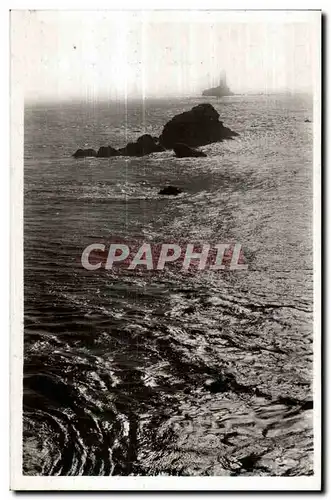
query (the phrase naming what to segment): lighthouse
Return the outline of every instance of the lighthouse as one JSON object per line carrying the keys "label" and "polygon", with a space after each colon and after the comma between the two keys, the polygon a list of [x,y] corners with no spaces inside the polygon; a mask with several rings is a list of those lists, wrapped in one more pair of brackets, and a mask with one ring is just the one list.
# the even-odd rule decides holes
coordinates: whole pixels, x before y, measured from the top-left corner
{"label": "lighthouse", "polygon": [[221,72],[219,86],[207,89],[203,91],[202,95],[205,96],[211,96],[220,97],[233,95],[233,94],[227,85],[226,80],[226,74],[224,70]]}

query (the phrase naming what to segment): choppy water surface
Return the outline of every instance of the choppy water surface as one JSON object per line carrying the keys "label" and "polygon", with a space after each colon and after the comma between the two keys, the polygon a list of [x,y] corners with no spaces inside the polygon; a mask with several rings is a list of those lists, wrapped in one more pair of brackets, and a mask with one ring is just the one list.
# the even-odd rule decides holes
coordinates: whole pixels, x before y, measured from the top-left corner
{"label": "choppy water surface", "polygon": [[[241,134],[235,140],[205,146],[208,158],[178,159],[169,151],[140,158],[74,159],[70,156],[78,147],[121,146],[145,132],[158,136],[168,118],[205,100],[197,99],[129,103],[127,113],[123,103],[101,103],[93,105],[70,103],[26,107],[25,121],[25,345],[24,386],[24,474],[37,475],[307,475],[313,472],[312,391],[312,124],[303,121],[312,117],[311,100],[300,97],[235,96],[212,102],[225,124]],[[86,245],[112,237],[126,238],[131,241],[161,242],[178,241],[211,243],[241,242],[249,271],[186,272],[170,266],[161,272],[84,271],[79,260]],[[178,186],[185,192],[176,198],[158,196],[159,188],[169,184]]]}

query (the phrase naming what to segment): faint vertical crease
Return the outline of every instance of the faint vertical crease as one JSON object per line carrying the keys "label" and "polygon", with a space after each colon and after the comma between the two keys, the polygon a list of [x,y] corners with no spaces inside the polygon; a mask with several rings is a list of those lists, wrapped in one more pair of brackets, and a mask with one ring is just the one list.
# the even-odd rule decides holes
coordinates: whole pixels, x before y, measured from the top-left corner
{"label": "faint vertical crease", "polygon": [[[145,135],[146,131],[146,110],[145,106],[146,90],[145,69],[145,65],[146,61],[145,54],[146,45],[145,40],[145,20],[146,14],[144,10],[141,14],[142,18],[141,23],[141,65],[140,63],[141,69],[141,83],[142,105],[142,112],[143,132]],[[144,162],[144,177],[146,174],[146,168]]]}
{"label": "faint vertical crease", "polygon": [[[124,14],[124,21],[123,25],[124,33],[123,41],[124,45],[124,56],[125,64],[124,68],[125,74],[124,82],[125,90],[124,95],[125,117],[125,135],[126,145],[128,142],[128,80],[127,82],[128,76],[128,56],[127,58],[128,53],[127,48],[128,40],[127,17],[128,13],[126,11]],[[125,158],[125,174],[126,184],[125,197],[126,201],[125,206],[125,212],[126,232],[128,235],[128,188],[127,190],[128,182],[128,160],[129,159]]]}

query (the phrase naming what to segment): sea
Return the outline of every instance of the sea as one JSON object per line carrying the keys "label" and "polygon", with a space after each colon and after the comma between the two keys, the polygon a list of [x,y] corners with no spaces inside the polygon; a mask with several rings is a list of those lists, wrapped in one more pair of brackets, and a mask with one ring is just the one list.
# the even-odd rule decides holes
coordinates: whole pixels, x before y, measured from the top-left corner
{"label": "sea", "polygon": [[[192,97],[119,101],[26,103],[24,130],[24,312],[23,471],[24,475],[61,476],[294,476],[313,475],[313,103],[311,95],[238,95],[221,98]],[[240,243],[248,270],[187,270],[167,264],[163,271],[147,270],[140,266],[133,271],[115,269],[86,270],[81,263],[82,252],[89,244],[112,239],[149,244],[174,242],[205,244]],[[140,157],[72,158],[77,148],[122,147],[145,132],[158,137],[168,119],[205,101],[213,104],[224,124],[240,134],[232,140],[202,146],[207,158],[176,158],[171,150]],[[170,184],[183,190],[178,196],[161,196],[159,190]]]}

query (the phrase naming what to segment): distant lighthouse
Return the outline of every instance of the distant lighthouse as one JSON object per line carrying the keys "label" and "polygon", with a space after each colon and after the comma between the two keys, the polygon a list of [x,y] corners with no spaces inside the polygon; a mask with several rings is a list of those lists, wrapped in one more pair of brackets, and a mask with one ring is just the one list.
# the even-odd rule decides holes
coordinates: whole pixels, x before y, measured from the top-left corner
{"label": "distant lighthouse", "polygon": [[223,71],[221,71],[220,78],[220,84],[218,85],[222,86],[227,87],[226,80],[226,73],[223,69]]}
{"label": "distant lighthouse", "polygon": [[233,94],[227,85],[226,80],[226,75],[225,70],[221,71],[219,86],[207,89],[203,91],[202,95],[205,96],[213,96],[217,97],[228,96],[233,95]]}

